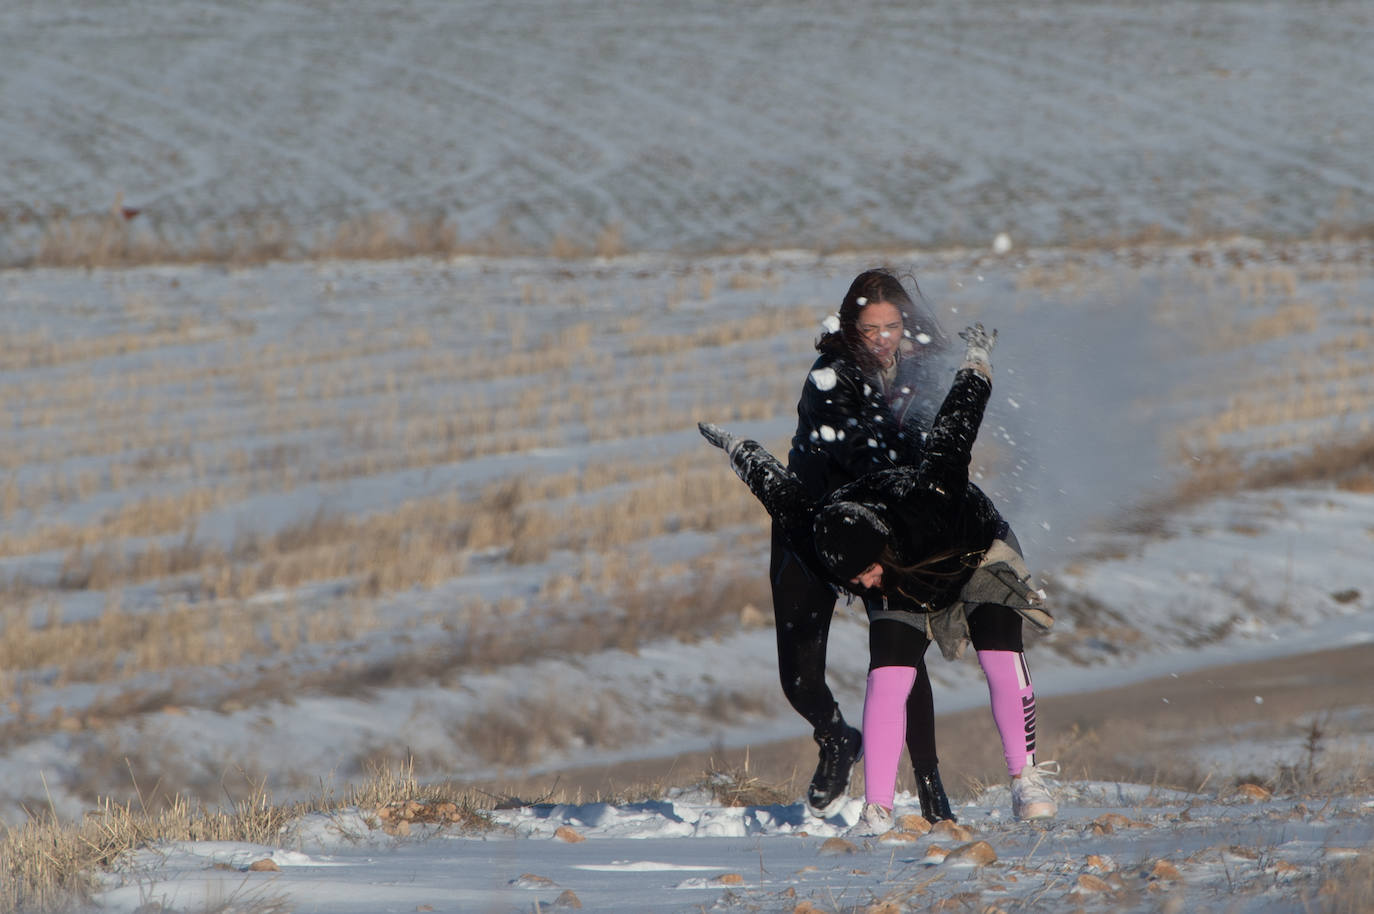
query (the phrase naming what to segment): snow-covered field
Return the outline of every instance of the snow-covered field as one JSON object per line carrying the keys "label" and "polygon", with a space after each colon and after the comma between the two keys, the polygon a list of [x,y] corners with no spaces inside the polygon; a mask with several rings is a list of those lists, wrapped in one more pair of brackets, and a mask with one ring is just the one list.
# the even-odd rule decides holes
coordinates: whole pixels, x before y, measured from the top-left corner
{"label": "snow-covered field", "polygon": [[[67,220],[128,206],[120,228],[173,255],[221,232],[286,233],[288,253],[340,248],[322,239],[379,215],[446,224],[445,257],[0,271],[0,392],[8,414],[0,487],[0,823],[43,809],[77,819],[99,795],[154,804],[179,791],[215,802],[264,785],[281,801],[408,761],[421,779],[490,784],[591,765],[761,745],[806,734],[776,685],[762,512],[694,427],[706,419],[784,450],[818,327],[857,272],[880,262],[911,270],[948,333],[975,319],[999,329],[996,387],[975,462],[1050,592],[1059,623],[1029,648],[1040,694],[1050,697],[1373,639],[1374,274],[1370,14],[1365,5],[1185,4],[966,5],[446,4],[283,3],[13,3],[0,18],[0,265],[28,262]],[[1008,823],[1005,792],[974,766],[945,775],[973,833],[828,850],[858,810],[821,824],[790,804],[725,809],[691,788],[648,804],[570,802],[495,812],[496,832],[398,839],[367,828],[368,809],[299,823],[275,847],[161,844],[109,877],[108,910],[523,910],[579,899],[590,910],[842,910],[960,903],[969,909],[1298,910],[1371,836],[1369,796],[1245,798],[1235,781],[1292,765],[1300,737],[1202,718],[1205,695],[1158,736],[1187,782],[1149,788],[1099,780],[1067,758],[1062,821],[1045,831]],[[831,681],[851,718],[861,707],[867,644],[861,616],[842,608],[831,633]],[[976,708],[986,700],[976,665],[931,663],[939,711]],[[1374,715],[1357,705],[1323,724],[1325,748],[1367,763]],[[932,853],[982,839],[998,862],[963,866]],[[1046,746],[1070,748],[1093,737],[1045,722]],[[268,856],[280,873],[239,871]],[[550,838],[561,824],[589,840]]]}
{"label": "snow-covered field", "polygon": [[1179,2],[1145,9],[1127,2],[857,3],[436,2],[138,2],[13,0],[0,9],[0,241],[9,264],[34,254],[44,218],[104,214],[112,205],[141,210],[129,228],[170,248],[197,249],[200,237],[277,231],[298,247],[326,247],[341,226],[376,229],[366,216],[389,215],[469,249],[504,253],[610,249],[699,252],[782,246],[820,249],[983,244],[1001,230],[1034,245],[1144,236],[1182,237],[1237,232],[1283,238],[1374,226],[1374,121],[1368,115],[1374,21],[1362,0],[1322,4]]}

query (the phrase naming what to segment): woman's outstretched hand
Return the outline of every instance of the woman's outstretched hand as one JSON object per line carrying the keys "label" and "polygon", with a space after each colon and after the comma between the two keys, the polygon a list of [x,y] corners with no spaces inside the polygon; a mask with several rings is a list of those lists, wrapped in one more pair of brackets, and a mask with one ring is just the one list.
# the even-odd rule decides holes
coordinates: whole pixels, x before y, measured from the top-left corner
{"label": "woman's outstretched hand", "polygon": [[979,322],[960,331],[959,335],[967,344],[963,367],[971,367],[990,378],[991,372],[990,353],[996,344],[997,333],[995,329],[989,334]]}
{"label": "woman's outstretched hand", "polygon": [[725,431],[713,423],[699,422],[698,428],[703,437],[713,445],[726,451],[727,455],[732,455],[734,450],[738,445],[739,439],[734,435]]}

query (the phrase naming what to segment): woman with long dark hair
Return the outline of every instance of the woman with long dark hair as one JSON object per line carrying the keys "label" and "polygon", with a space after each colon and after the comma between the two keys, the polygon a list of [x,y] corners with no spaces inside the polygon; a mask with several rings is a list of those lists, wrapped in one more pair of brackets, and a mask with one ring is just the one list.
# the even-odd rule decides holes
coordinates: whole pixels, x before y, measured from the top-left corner
{"label": "woman with long dark hair", "polygon": [[992,709],[1012,783],[1013,814],[1019,819],[1052,818],[1058,810],[1045,778],[1058,772],[1055,762],[1035,762],[1035,702],[1022,640],[1023,619],[1045,629],[1052,623],[1040,592],[1033,588],[1015,536],[990,499],[969,478],[971,452],[991,391],[990,353],[996,338],[975,324],[961,333],[967,344],[964,360],[932,424],[916,463],[866,474],[817,500],[802,481],[753,440],[738,438],[706,423],[700,427],[705,438],[728,453],[732,466],[769,511],[777,533],[796,558],[824,581],[864,598],[870,623],[870,662],[862,733],[865,777],[865,809],[858,827],[861,833],[881,833],[891,827],[895,780],[914,687],[922,678],[921,665],[930,641],[937,641],[946,657],[956,658],[971,641],[987,679]]}
{"label": "woman with long dark hair", "polygon": [[[912,278],[913,297],[895,271],[873,268],[856,276],[816,345],[819,354],[808,373],[797,405],[798,423],[788,456],[788,467],[810,497],[818,501],[841,486],[871,472],[917,462],[939,389],[937,361],[947,344]],[[825,679],[826,649],[837,594],[831,583],[795,555],[774,524],[770,563],[770,579],[776,627],[779,674],[783,691],[793,708],[812,725],[820,759],[806,794],[808,809],[824,817],[846,793],[851,770],[862,751],[861,733],[846,722]],[[938,774],[930,684],[922,662],[908,705],[908,745],[924,814],[932,820],[954,818]]]}

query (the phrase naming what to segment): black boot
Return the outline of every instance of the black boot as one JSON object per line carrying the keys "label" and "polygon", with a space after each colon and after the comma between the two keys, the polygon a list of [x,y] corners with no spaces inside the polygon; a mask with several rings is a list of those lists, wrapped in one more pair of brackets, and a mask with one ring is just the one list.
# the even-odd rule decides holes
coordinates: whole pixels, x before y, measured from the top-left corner
{"label": "black boot", "polygon": [[957,821],[951,809],[937,769],[925,774],[915,774],[915,780],[923,817],[933,824],[942,820]]}
{"label": "black boot", "polygon": [[860,732],[852,727],[846,726],[835,735],[814,735],[820,750],[820,759],[807,792],[806,805],[812,814],[822,818],[829,814],[848,789],[851,770],[862,754],[862,740]]}

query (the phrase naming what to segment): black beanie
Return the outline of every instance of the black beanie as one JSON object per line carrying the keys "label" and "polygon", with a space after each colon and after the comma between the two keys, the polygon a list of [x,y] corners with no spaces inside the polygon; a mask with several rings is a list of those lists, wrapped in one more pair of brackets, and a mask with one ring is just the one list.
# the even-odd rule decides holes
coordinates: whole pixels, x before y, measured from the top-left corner
{"label": "black beanie", "polygon": [[848,583],[880,559],[889,538],[889,529],[874,511],[860,503],[840,501],[827,506],[819,511],[814,521],[813,532],[815,547],[820,558],[839,581]]}

